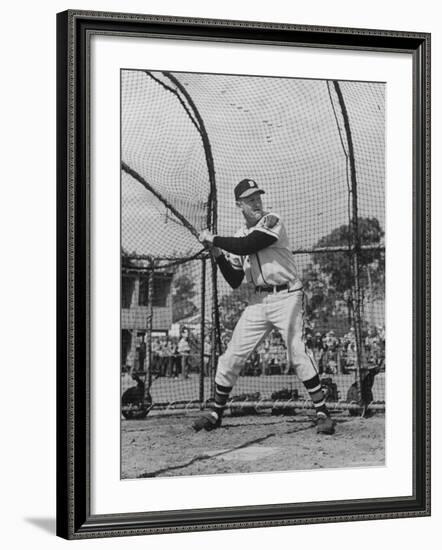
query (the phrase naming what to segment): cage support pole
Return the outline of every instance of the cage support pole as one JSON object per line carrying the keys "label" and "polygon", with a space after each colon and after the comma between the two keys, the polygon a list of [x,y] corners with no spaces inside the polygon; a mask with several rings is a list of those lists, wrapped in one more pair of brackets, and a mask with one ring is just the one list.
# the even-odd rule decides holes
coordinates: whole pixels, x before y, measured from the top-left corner
{"label": "cage support pole", "polygon": [[148,396],[152,382],[152,340],[153,318],[153,286],[155,265],[153,259],[149,263],[147,274],[147,282],[148,286],[147,301],[146,328],[146,345],[145,380],[145,387],[144,392],[145,402],[148,398]]}
{"label": "cage support pole", "polygon": [[355,331],[356,357],[356,379],[358,395],[359,400],[362,401],[362,386],[361,373],[363,352],[362,347],[361,306],[360,270],[359,259],[361,250],[361,246],[358,225],[358,215],[357,182],[354,149],[348,113],[346,107],[341,88],[338,82],[334,80],[333,84],[337,95],[341,110],[348,144],[348,157],[350,165],[350,174],[351,188],[350,190],[352,214],[350,224],[350,230],[352,241],[352,265],[354,277],[354,290],[353,307]]}
{"label": "cage support pole", "polygon": [[[181,83],[172,73],[165,71],[163,73],[180,91],[187,101],[196,119],[204,150],[207,166],[210,185],[210,192],[208,200],[209,205],[207,219],[207,227],[214,233],[216,233],[217,227],[217,196],[216,181],[214,161],[209,138],[203,119],[200,114],[195,103],[185,87]],[[212,353],[212,365],[210,377],[211,383],[211,396],[214,396],[215,383],[214,379],[217,362],[217,357],[221,352],[220,329],[220,325],[218,305],[217,278],[217,265],[212,255],[211,262],[212,273],[211,277],[212,285],[212,333],[211,337]]]}
{"label": "cage support pole", "polygon": [[[211,255],[212,294],[212,353],[210,387],[211,397],[214,398],[215,394],[215,378],[218,359],[222,352],[221,345],[221,333],[218,296],[217,275],[217,266],[215,258]],[[216,233],[217,225],[217,198],[216,191],[212,197],[211,220],[210,226],[213,232]]]}
{"label": "cage support pole", "polygon": [[[217,227],[217,197],[215,169],[213,156],[210,143],[204,121],[199,112],[196,105],[187,90],[175,76],[169,72],[162,73],[173,82],[184,96],[195,116],[202,141],[206,160],[210,185],[210,192],[208,201],[209,205],[207,219],[207,227],[214,233],[216,233]],[[213,398],[215,385],[214,380],[217,361],[217,355],[221,354],[220,326],[218,306],[217,277],[217,267],[214,259],[211,255],[211,266],[212,272],[211,276],[212,288],[212,335],[211,340],[212,350],[211,388],[211,395]]]}
{"label": "cage support pole", "polygon": [[201,313],[200,336],[200,366],[199,389],[199,399],[200,403],[204,403],[204,380],[205,374],[204,370],[205,356],[205,313],[206,291],[206,259],[204,256],[201,261]]}

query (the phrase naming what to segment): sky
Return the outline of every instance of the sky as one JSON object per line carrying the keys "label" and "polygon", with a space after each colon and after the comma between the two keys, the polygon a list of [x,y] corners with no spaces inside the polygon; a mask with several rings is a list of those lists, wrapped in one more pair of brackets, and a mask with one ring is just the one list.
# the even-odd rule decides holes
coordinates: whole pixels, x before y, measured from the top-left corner
{"label": "sky", "polygon": [[[174,73],[174,77],[185,87],[195,105],[207,131],[214,161],[219,235],[233,234],[242,221],[234,202],[233,187],[243,178],[253,178],[264,191],[263,201],[266,208],[279,214],[286,226],[293,250],[311,247],[323,236],[349,220],[348,167],[348,146],[340,104],[333,83],[324,80],[183,73]],[[193,115],[188,102],[161,72],[122,71],[122,160],[135,170],[199,230],[207,226],[207,205],[211,189],[202,139],[196,127],[200,125]],[[385,87],[383,83],[339,82],[348,114],[356,162],[359,216],[376,217],[384,228],[385,148]],[[122,247],[129,252],[162,256],[184,256],[200,249],[197,239],[185,229],[153,194],[130,176],[122,173]]]}

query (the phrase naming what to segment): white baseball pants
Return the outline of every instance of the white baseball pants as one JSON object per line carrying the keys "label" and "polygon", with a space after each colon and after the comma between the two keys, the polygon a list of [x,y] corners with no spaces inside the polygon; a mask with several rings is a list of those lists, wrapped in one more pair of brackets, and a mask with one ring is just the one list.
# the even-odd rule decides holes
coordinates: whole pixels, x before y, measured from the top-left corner
{"label": "white baseball pants", "polygon": [[273,328],[278,329],[285,342],[287,349],[288,360],[293,366],[298,377],[303,381],[313,378],[318,372],[315,362],[305,345],[303,337],[304,294],[302,290],[288,290],[277,293],[265,293],[256,295],[256,303],[251,304],[245,309],[234,330],[230,341],[225,352],[219,358],[215,380],[217,384],[227,387],[232,387],[235,383],[245,362],[248,357]]}

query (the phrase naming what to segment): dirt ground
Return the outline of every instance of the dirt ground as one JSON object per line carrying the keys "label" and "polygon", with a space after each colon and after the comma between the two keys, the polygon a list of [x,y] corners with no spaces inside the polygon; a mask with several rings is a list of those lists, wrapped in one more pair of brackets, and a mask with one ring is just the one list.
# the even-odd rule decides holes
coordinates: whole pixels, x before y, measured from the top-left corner
{"label": "dirt ground", "polygon": [[385,459],[385,416],[379,413],[367,419],[349,416],[347,412],[333,416],[337,420],[336,433],[332,436],[317,435],[312,417],[304,413],[289,417],[266,414],[240,417],[225,417],[222,427],[212,432],[194,432],[191,426],[195,413],[177,414],[151,413],[143,420],[121,420],[121,478],[126,479],[149,477],[159,477],[224,474],[228,473],[299,470],[322,468],[341,468],[383,466]]}

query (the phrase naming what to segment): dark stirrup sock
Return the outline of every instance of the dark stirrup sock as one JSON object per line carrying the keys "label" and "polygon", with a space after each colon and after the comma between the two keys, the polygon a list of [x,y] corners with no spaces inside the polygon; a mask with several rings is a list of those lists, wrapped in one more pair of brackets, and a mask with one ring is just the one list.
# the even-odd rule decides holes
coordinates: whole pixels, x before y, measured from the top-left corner
{"label": "dark stirrup sock", "polygon": [[303,382],[309,394],[314,406],[317,416],[328,416],[329,414],[328,410],[325,404],[325,396],[321,384],[320,380],[318,375],[316,375],[310,379]]}
{"label": "dark stirrup sock", "polygon": [[215,397],[213,405],[213,409],[218,415],[218,417],[221,417],[223,413],[231,391],[233,387],[222,386],[216,383],[215,386]]}

